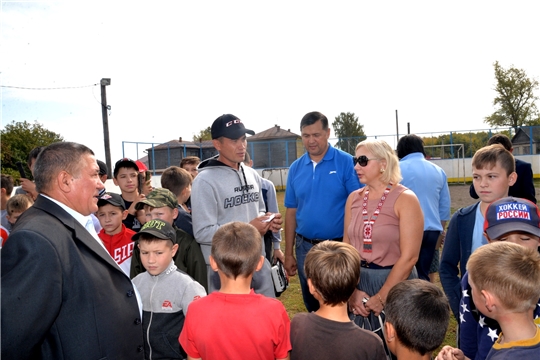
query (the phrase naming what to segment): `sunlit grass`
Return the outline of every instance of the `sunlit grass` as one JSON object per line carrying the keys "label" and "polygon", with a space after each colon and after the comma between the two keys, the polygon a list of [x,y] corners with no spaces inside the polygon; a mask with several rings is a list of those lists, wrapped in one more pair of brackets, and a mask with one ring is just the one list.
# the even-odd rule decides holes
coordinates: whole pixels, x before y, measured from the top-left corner
{"label": "sunlit grass", "polygon": [[[278,298],[284,305],[291,320],[297,312],[306,312],[303,301],[298,276],[289,277],[290,283],[289,288]],[[443,345],[447,345],[456,346],[456,328],[457,324],[455,319],[452,314]],[[277,196],[280,212],[285,220],[285,209],[283,205],[284,201],[284,191],[277,192]],[[438,275],[437,273],[436,280],[436,285],[441,286]],[[285,244],[283,240],[281,246],[283,253],[285,250]],[[455,210],[457,209],[452,209],[452,214]],[[282,234],[284,238],[284,232]]]}

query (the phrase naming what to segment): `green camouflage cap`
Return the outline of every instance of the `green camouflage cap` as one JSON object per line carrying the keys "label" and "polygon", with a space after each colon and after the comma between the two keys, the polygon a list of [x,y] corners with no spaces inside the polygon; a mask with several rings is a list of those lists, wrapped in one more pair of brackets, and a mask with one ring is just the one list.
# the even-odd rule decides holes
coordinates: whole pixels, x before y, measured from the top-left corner
{"label": "green camouflage cap", "polygon": [[159,188],[152,191],[147,195],[145,200],[141,201],[136,204],[136,210],[142,210],[145,204],[154,208],[168,207],[174,209],[178,208],[178,202],[177,198],[170,190],[163,188]]}
{"label": "green camouflage cap", "polygon": [[146,234],[160,239],[167,240],[171,240],[174,245],[176,238],[176,232],[174,228],[169,224],[162,220],[158,219],[147,221],[144,225],[139,231],[139,232],[132,236],[132,240],[138,240],[142,234]]}

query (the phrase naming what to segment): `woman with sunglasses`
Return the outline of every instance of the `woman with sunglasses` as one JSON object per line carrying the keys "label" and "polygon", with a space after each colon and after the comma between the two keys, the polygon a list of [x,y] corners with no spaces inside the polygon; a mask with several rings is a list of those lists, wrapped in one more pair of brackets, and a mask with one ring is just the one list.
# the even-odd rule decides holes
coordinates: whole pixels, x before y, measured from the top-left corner
{"label": "woman with sunglasses", "polygon": [[343,241],[351,244],[359,251],[361,258],[361,272],[359,285],[349,300],[349,307],[353,314],[367,317],[371,314],[377,316],[383,311],[387,295],[392,287],[403,280],[417,277],[415,265],[419,255],[423,232],[423,215],[418,199],[414,193],[399,183],[402,179],[398,159],[391,147],[383,140],[366,140],[359,143],[356,148],[356,155],[353,159],[359,180],[366,186],[350,194],[346,203]]}

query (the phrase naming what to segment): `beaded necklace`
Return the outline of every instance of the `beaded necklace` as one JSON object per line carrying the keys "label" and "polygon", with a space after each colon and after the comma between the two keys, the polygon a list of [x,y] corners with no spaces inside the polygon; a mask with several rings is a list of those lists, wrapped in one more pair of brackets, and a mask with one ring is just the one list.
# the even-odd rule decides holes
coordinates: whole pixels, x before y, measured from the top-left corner
{"label": "beaded necklace", "polygon": [[362,212],[364,224],[363,229],[363,235],[364,241],[363,246],[364,252],[368,253],[372,253],[372,238],[373,226],[377,218],[389,192],[390,192],[393,183],[389,183],[386,188],[381,198],[378,203],[377,207],[369,219],[367,209],[369,191],[369,187],[366,187],[366,190],[364,191],[364,195],[362,207]]}

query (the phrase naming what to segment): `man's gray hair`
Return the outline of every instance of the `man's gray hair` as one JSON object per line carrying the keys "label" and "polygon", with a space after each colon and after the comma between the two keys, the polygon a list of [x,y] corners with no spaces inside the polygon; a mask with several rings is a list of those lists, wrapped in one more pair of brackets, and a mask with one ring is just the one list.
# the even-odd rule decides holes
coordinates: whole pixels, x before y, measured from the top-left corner
{"label": "man's gray hair", "polygon": [[65,171],[76,177],[80,175],[82,156],[86,154],[94,155],[93,151],[84,145],[72,142],[57,142],[45,147],[38,156],[34,168],[34,176],[37,193],[47,192],[54,182],[56,177],[60,171]]}

